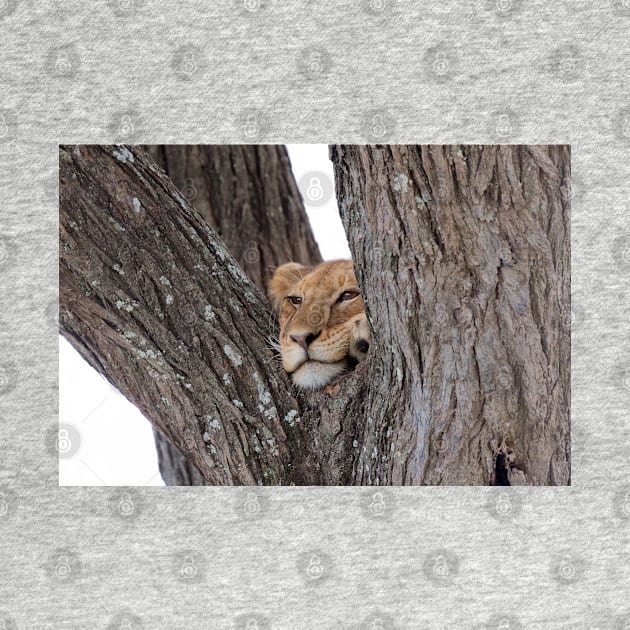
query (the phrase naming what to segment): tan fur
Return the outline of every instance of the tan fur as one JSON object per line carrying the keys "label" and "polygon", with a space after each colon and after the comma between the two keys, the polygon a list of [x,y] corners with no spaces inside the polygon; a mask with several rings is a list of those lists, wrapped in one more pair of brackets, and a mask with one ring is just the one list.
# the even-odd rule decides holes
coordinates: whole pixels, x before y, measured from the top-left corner
{"label": "tan fur", "polygon": [[[370,342],[370,332],[361,295],[348,300],[337,301],[345,291],[359,291],[351,261],[327,261],[315,267],[307,267],[294,263],[288,263],[277,268],[270,284],[270,296],[279,315],[280,327],[280,346],[283,366],[297,385],[312,389],[323,387],[345,371],[356,361],[362,361],[366,355],[364,346]],[[302,335],[316,335],[306,349],[292,338]],[[302,304],[294,305],[287,298],[291,296],[302,298]]]}

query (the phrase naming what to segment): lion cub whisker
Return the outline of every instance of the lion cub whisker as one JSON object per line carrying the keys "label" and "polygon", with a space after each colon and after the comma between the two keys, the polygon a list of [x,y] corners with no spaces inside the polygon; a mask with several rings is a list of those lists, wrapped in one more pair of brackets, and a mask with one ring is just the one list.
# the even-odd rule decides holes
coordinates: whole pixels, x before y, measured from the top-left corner
{"label": "lion cub whisker", "polygon": [[291,262],[277,268],[271,281],[269,294],[279,318],[280,330],[278,343],[274,341],[274,348],[279,350],[283,368],[290,376],[295,385],[301,389],[319,389],[351,370],[366,357],[371,339],[371,333],[351,261],[337,260],[310,267]]}

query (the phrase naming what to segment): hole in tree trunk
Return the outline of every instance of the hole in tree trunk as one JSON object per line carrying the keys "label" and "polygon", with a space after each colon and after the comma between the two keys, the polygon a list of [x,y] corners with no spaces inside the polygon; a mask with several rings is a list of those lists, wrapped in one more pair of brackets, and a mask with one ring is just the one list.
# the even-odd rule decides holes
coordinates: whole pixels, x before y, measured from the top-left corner
{"label": "hole in tree trunk", "polygon": [[495,481],[494,485],[499,486],[509,486],[508,473],[506,458],[505,454],[501,453],[496,456]]}

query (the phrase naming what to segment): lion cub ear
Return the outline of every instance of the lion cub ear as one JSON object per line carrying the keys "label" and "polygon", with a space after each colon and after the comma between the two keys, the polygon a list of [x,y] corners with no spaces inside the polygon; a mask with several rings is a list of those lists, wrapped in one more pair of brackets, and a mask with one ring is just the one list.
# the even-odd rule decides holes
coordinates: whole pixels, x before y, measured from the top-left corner
{"label": "lion cub ear", "polygon": [[269,290],[269,295],[274,307],[277,311],[281,311],[282,302],[290,293],[291,288],[313,269],[296,263],[292,262],[280,266],[276,269],[270,283]]}

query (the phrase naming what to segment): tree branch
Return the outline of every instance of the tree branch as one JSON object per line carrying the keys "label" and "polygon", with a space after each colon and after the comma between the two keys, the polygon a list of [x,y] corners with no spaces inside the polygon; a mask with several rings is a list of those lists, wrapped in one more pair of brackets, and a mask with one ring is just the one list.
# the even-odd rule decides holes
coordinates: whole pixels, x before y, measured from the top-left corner
{"label": "tree branch", "polygon": [[285,484],[290,470],[290,452],[284,419],[300,412],[286,376],[278,366],[268,342],[273,318],[268,302],[238,266],[219,239],[144,151],[127,147],[72,146],[60,149],[60,321],[63,334],[81,354],[151,420],[176,446],[190,457],[211,484]]}
{"label": "tree branch", "polygon": [[[292,170],[286,147],[277,145],[151,145],[145,148],[186,199],[201,215],[219,236],[239,265],[260,290],[266,293],[272,270],[291,259],[306,265],[314,265],[322,261]],[[193,464],[179,453],[160,432],[156,430],[155,435],[160,471],[165,482],[170,485],[206,484]]]}

